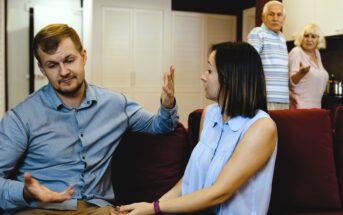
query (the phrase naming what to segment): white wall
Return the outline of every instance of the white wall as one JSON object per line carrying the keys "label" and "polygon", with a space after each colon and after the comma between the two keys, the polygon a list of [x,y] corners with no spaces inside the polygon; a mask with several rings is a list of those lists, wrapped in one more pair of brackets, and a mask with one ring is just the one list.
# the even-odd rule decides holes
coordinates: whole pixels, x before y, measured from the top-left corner
{"label": "white wall", "polygon": [[85,70],[86,72],[85,77],[88,82],[91,82],[92,68],[92,61],[89,59],[93,59],[93,52],[92,45],[93,35],[92,31],[93,27],[93,0],[84,0],[83,3],[83,28],[82,26],[83,32],[83,36],[82,34],[83,40],[83,45],[87,52],[87,62],[85,66]]}
{"label": "white wall", "polygon": [[4,26],[5,22],[4,23],[5,18],[4,1],[5,0],[0,0],[0,118],[1,118],[5,110],[5,78],[4,74],[5,70],[4,63],[5,65],[5,43],[4,39],[5,35],[5,30]]}
{"label": "white wall", "polygon": [[8,11],[7,20],[7,28],[8,60],[7,58],[8,66],[8,104],[9,109],[13,107],[26,97],[29,93],[29,8],[37,6],[55,7],[80,8],[80,0],[9,0],[7,6]]}
{"label": "white wall", "polygon": [[92,63],[92,82],[111,90],[121,92],[135,100],[147,110],[153,113],[158,109],[162,83],[162,71],[168,70],[170,64],[175,65],[175,93],[179,108],[180,120],[186,127],[189,113],[194,110],[206,106],[209,102],[205,99],[200,76],[207,67],[207,57],[209,48],[212,44],[236,39],[236,17],[210,14],[187,12],[177,12],[171,10],[171,0],[98,0],[93,2],[94,6],[93,21],[96,25],[92,28],[93,57],[87,61]]}
{"label": "white wall", "polygon": [[287,15],[285,23],[283,27],[283,32],[285,36],[288,41],[294,40],[304,26],[308,24],[313,23],[317,24],[322,30],[324,35],[327,36],[339,35],[343,34],[343,0],[326,0],[328,1],[320,0],[284,0],[283,4],[287,12]]}
{"label": "white wall", "polygon": [[242,35],[242,39],[243,41],[247,41],[247,37],[249,33],[255,26],[255,14],[256,8],[254,7],[251,8],[243,10],[243,18]]}

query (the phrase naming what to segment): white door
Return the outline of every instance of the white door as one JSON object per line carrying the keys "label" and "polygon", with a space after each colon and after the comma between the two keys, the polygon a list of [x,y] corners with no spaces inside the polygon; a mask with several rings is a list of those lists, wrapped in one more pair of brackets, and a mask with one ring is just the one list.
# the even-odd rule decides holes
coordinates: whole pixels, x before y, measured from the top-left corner
{"label": "white door", "polygon": [[247,41],[247,37],[249,33],[255,26],[255,18],[256,8],[254,7],[252,8],[251,8],[243,10],[243,18],[242,35],[242,41]]}
{"label": "white door", "polygon": [[5,111],[5,65],[5,21],[4,23],[5,17],[5,2],[4,0],[0,0],[0,119]]}

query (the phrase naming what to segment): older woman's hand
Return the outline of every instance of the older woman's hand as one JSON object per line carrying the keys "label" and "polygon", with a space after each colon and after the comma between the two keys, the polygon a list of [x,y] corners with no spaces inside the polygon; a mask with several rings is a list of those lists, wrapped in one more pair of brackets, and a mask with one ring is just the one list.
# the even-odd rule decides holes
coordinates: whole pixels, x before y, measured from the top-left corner
{"label": "older woman's hand", "polygon": [[301,61],[299,67],[300,67],[299,71],[300,73],[305,75],[306,74],[308,73],[310,69],[310,65],[306,67],[304,66],[302,62]]}
{"label": "older woman's hand", "polygon": [[301,79],[310,71],[310,65],[306,67],[304,66],[302,62],[300,62],[299,69],[299,71],[294,73],[294,74],[290,76],[292,77],[290,77],[292,81],[294,84],[298,84]]}

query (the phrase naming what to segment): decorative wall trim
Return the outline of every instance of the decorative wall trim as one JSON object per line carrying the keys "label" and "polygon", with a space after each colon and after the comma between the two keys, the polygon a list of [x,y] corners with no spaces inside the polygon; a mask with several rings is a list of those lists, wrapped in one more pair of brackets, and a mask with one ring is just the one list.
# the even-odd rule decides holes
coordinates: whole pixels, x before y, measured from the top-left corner
{"label": "decorative wall trim", "polygon": [[1,118],[5,111],[6,98],[5,100],[5,0],[0,0],[0,116]]}

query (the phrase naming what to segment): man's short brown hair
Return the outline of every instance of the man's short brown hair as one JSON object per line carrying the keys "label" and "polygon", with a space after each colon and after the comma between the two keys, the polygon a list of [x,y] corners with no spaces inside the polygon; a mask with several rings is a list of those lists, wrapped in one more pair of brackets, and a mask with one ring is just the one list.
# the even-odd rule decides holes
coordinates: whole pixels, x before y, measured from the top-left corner
{"label": "man's short brown hair", "polygon": [[40,49],[44,52],[50,54],[54,53],[57,49],[59,44],[62,40],[66,38],[70,38],[73,42],[76,48],[80,53],[83,49],[81,41],[78,35],[74,29],[65,24],[52,24],[48,25],[43,28],[38,32],[33,40],[33,48],[34,54],[39,63],[41,63],[40,60],[41,60],[38,53],[38,49]]}

